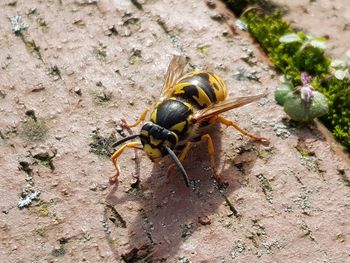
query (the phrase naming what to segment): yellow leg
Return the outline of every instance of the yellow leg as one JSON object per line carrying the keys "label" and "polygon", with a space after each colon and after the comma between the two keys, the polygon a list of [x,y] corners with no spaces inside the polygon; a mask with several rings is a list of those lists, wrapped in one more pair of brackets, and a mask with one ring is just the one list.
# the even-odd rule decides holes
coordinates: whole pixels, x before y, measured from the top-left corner
{"label": "yellow leg", "polygon": [[138,125],[145,120],[147,114],[149,110],[150,109],[146,109],[140,116],[137,121],[133,124],[131,124],[131,125],[127,123],[127,121],[123,118],[121,119],[121,123],[123,127],[130,128],[136,127]]}
{"label": "yellow leg", "polygon": [[[178,159],[179,159],[181,163],[186,157],[189,151],[192,146],[192,143],[191,142],[187,142]],[[168,168],[167,173],[168,178],[173,173],[175,166],[175,164],[171,164]]]}
{"label": "yellow leg", "polygon": [[209,134],[204,134],[206,135],[201,136],[201,140],[203,141],[207,141],[208,145],[208,152],[210,157],[211,167],[213,171],[213,173],[215,177],[218,181],[221,181],[221,179],[217,172],[216,168],[215,155],[215,151],[214,147],[213,142]]}
{"label": "yellow leg", "polygon": [[114,183],[115,182],[117,181],[117,178],[120,172],[120,170],[119,166],[117,162],[118,157],[123,153],[126,148],[131,148],[142,149],[142,145],[138,142],[130,142],[124,145],[116,151],[113,154],[110,159],[111,159],[114,165],[116,170],[115,175],[110,178],[110,182]]}
{"label": "yellow leg", "polygon": [[218,115],[217,118],[218,121],[227,126],[230,126],[234,128],[244,135],[256,141],[264,142],[268,142],[270,140],[264,137],[254,136],[256,135],[251,134],[240,127],[239,126],[239,125],[230,120],[229,120],[224,117],[220,115]]}

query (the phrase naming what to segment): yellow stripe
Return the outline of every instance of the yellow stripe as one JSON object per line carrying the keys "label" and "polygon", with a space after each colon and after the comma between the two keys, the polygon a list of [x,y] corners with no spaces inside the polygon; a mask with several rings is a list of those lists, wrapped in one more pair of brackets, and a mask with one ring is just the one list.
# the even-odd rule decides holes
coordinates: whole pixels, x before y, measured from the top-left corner
{"label": "yellow stripe", "polygon": [[172,131],[178,131],[180,133],[183,131],[186,125],[186,121],[183,121],[174,125],[169,129]]}
{"label": "yellow stripe", "polygon": [[[217,75],[213,73],[209,73],[209,78],[210,84],[212,87],[215,93],[216,97],[218,101],[222,101],[226,99],[227,95],[227,87],[221,78]],[[218,89],[215,89],[214,87],[214,83],[217,85]]]}
{"label": "yellow stripe", "polygon": [[191,111],[193,112],[193,107],[190,103],[186,102],[183,102],[190,110]]}
{"label": "yellow stripe", "polygon": [[145,130],[141,130],[140,134],[148,137],[149,132]]}
{"label": "yellow stripe", "polygon": [[156,123],[157,113],[157,109],[156,106],[151,115],[150,121],[151,119],[151,122]]}
{"label": "yellow stripe", "polygon": [[193,85],[193,83],[188,82],[184,82],[175,85],[173,93],[174,95],[185,94],[184,88],[187,86],[195,86],[198,92],[198,97],[194,96],[190,96],[201,106],[207,106],[211,104],[212,103],[211,101],[204,91],[199,87],[195,85]]}
{"label": "yellow stripe", "polygon": [[148,137],[150,138],[150,143],[155,146],[157,146],[163,141],[158,139],[154,138],[152,135]]}
{"label": "yellow stripe", "polygon": [[[222,79],[217,75],[213,73],[208,71],[203,70],[201,71],[193,71],[186,74],[181,77],[177,82],[178,83],[185,79],[195,76],[199,74],[207,74],[209,77],[209,81],[210,85],[214,92],[218,101],[222,101],[226,99],[227,98],[228,90],[226,85]],[[198,102],[204,103],[204,100],[200,98],[195,98]],[[216,84],[217,88],[214,87],[214,83]],[[204,104],[203,104],[198,103],[203,106]],[[177,86],[181,84],[177,84],[176,86]],[[210,104],[205,104],[207,105],[209,105]]]}
{"label": "yellow stripe", "polygon": [[161,151],[160,150],[156,148],[152,148],[151,145],[147,144],[146,143],[143,147],[143,148],[147,155],[148,156],[152,159],[153,158],[158,158],[162,157]]}

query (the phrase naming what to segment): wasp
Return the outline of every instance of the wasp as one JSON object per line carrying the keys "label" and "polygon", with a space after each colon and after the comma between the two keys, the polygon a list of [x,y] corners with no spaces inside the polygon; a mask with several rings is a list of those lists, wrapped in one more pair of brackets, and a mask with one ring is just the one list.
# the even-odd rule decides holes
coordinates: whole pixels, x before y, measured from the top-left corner
{"label": "wasp", "polygon": [[[135,127],[144,122],[142,127],[139,133],[131,135],[120,140],[114,144],[114,147],[125,144],[115,151],[111,158],[116,170],[115,175],[111,178],[111,182],[115,182],[120,173],[120,169],[117,160],[126,148],[134,148],[143,150],[150,159],[154,162],[159,162],[163,157],[168,156],[175,162],[168,167],[167,175],[171,174],[176,166],[184,178],[186,186],[189,186],[189,178],[182,164],[182,162],[188,154],[193,143],[197,141],[206,141],[208,146],[208,151],[212,170],[216,178],[220,179],[216,169],[214,145],[211,136],[207,133],[203,132],[205,126],[218,122],[236,129],[241,133],[253,140],[264,142],[269,141],[266,138],[253,135],[244,130],[232,121],[225,118],[222,113],[258,100],[265,95],[247,96],[228,99],[228,90],[226,85],[222,79],[217,75],[208,71],[193,71],[183,75],[183,71],[187,63],[187,59],[182,56],[174,56],[169,64],[160,97],[150,114],[149,120],[145,122],[149,109],[145,110],[134,124],[129,124],[122,118],[122,125],[129,129]],[[139,138],[141,142],[133,141],[123,144],[126,142],[134,139]],[[178,156],[174,153],[178,151]]]}

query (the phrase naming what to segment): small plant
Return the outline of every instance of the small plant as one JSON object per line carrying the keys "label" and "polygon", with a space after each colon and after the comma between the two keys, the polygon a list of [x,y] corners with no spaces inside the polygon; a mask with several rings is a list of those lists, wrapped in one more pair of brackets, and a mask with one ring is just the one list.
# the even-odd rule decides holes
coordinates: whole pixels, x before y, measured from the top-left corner
{"label": "small plant", "polygon": [[305,122],[310,122],[315,118],[320,117],[328,113],[328,102],[326,97],[322,93],[315,91],[314,87],[310,84],[312,79],[311,76],[303,72],[301,75],[302,86],[298,86],[294,88],[289,79],[285,79],[280,86],[278,86],[275,92],[275,99],[279,104],[284,106],[284,110],[288,115],[292,119],[296,121]]}
{"label": "small plant", "polygon": [[288,23],[284,21],[279,13],[275,13],[270,15],[261,14],[253,11],[246,13],[242,19],[247,23],[249,30],[257,41],[259,42],[266,51],[274,65],[284,74],[290,76],[291,81],[295,86],[301,83],[300,76],[301,72],[307,72],[314,76],[325,77],[328,73],[330,61],[324,54],[325,44],[325,39],[312,37],[300,32],[295,33]]}
{"label": "small plant", "polygon": [[[347,149],[350,153],[350,112],[349,108],[350,102],[350,77],[347,77],[348,71],[350,74],[349,63],[349,56],[347,56],[347,62],[341,63],[333,61],[333,67],[330,67],[331,61],[325,54],[322,43],[323,39],[308,37],[299,32],[297,34],[293,29],[282,17],[280,13],[265,14],[257,11],[252,10],[245,13],[241,19],[248,25],[248,29],[256,40],[260,43],[267,53],[274,65],[285,75],[290,77],[288,82],[283,82],[276,91],[275,95],[278,103],[284,105],[287,98],[285,95],[289,93],[294,87],[301,84],[301,72],[307,72],[314,77],[310,84],[316,90],[325,95],[328,100],[329,113],[319,118],[332,133]],[[330,74],[333,69],[334,76]],[[318,95],[313,97],[315,101]],[[337,72],[335,77],[336,70],[342,70]]]}
{"label": "small plant", "polygon": [[304,33],[300,32],[296,33],[292,33],[284,35],[278,39],[282,43],[290,43],[297,42],[302,44],[298,52],[300,52],[304,49],[311,46],[311,47],[318,48],[322,50],[326,50],[325,38],[318,37],[313,37],[309,35],[305,35]]}
{"label": "small plant", "polygon": [[350,79],[350,51],[349,49],[346,53],[346,59],[344,60],[336,59],[332,61],[331,65],[334,77],[339,80],[341,80]]}
{"label": "small plant", "polygon": [[280,80],[281,80],[281,84],[276,88],[275,93],[275,99],[279,105],[283,106],[286,100],[287,94],[293,91],[294,86],[292,82],[287,76],[283,76]]}
{"label": "small plant", "polygon": [[38,120],[31,118],[27,118],[23,124],[22,127],[22,135],[29,141],[41,141],[45,139],[48,131],[48,128],[44,121],[45,120],[39,119]]}

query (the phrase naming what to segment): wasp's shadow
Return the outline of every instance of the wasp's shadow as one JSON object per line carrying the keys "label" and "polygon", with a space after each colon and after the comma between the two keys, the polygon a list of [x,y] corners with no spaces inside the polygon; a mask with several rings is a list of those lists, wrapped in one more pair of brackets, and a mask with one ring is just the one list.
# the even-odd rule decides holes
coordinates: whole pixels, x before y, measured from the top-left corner
{"label": "wasp's shadow", "polygon": [[[223,158],[222,147],[222,139],[219,124],[218,128],[214,126],[210,134],[214,143],[219,173],[225,183],[225,187],[221,188],[213,178],[207,146],[205,142],[196,143],[189,153],[183,164],[191,180],[191,187],[186,187],[183,178],[180,173],[176,171],[168,179],[165,175],[170,161],[162,166],[154,165],[151,174],[146,180],[142,180],[139,186],[142,195],[125,195],[121,198],[117,198],[112,190],[106,201],[117,209],[130,200],[138,203],[140,208],[138,214],[133,222],[126,222],[129,235],[129,252],[122,256],[126,262],[134,262],[140,259],[150,262],[172,259],[181,246],[197,229],[203,222],[203,218],[209,219],[225,201],[227,196],[247,182],[252,168],[257,158],[259,144],[246,140],[234,143],[235,151],[231,148],[229,157]],[[140,165],[136,164],[136,172],[140,173]]]}

